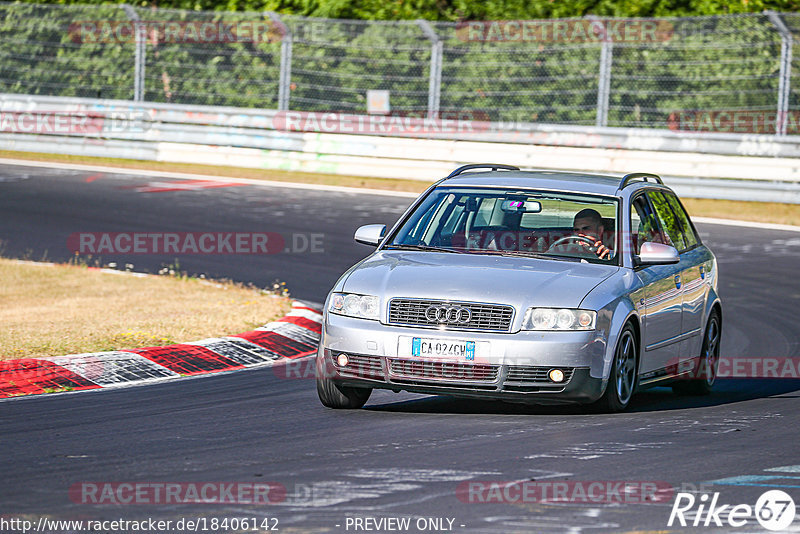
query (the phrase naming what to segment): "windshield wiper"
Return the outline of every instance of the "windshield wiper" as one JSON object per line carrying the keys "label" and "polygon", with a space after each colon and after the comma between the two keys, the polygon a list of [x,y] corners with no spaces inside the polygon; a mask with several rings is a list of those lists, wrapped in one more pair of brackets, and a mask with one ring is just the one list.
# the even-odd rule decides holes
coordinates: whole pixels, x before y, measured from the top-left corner
{"label": "windshield wiper", "polygon": [[462,252],[452,249],[451,249],[426,245],[397,244],[396,244],[392,244],[385,247],[385,249],[406,250],[426,251],[430,251],[450,253],[460,253]]}
{"label": "windshield wiper", "polygon": [[581,258],[566,256],[546,254],[521,250],[483,250],[482,253],[516,257],[528,257],[540,259],[580,262]]}

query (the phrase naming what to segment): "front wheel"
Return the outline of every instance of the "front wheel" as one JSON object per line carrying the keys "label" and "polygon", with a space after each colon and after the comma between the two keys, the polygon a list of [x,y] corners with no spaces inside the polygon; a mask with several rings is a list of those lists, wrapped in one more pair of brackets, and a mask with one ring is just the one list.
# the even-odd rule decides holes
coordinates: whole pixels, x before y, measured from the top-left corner
{"label": "front wheel", "polygon": [[617,412],[625,410],[629,404],[636,387],[637,372],[638,342],[632,326],[628,322],[621,332],[617,344],[607,386],[604,394],[596,403],[598,408],[604,412]]}
{"label": "front wheel", "polygon": [[318,396],[323,405],[329,408],[340,409],[355,409],[363,407],[371,395],[372,388],[360,388],[341,386],[335,383],[326,373],[324,364],[319,357],[317,360],[317,372],[316,381]]}
{"label": "front wheel", "polygon": [[675,393],[693,395],[706,395],[710,393],[716,380],[719,361],[721,330],[721,320],[716,310],[709,317],[704,337],[700,356],[690,378],[682,379],[673,384],[672,388]]}

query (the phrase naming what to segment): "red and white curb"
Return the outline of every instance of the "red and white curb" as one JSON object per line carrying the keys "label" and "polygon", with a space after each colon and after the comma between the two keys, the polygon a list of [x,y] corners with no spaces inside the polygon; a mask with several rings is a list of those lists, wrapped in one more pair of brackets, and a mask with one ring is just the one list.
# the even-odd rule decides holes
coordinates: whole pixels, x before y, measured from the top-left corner
{"label": "red and white curb", "polygon": [[245,368],[260,365],[270,365],[315,354],[320,337],[322,316],[320,310],[310,305],[295,301],[289,314],[258,329],[237,335],[166,346],[40,358],[27,358],[0,362],[0,398],[43,393],[106,388]]}

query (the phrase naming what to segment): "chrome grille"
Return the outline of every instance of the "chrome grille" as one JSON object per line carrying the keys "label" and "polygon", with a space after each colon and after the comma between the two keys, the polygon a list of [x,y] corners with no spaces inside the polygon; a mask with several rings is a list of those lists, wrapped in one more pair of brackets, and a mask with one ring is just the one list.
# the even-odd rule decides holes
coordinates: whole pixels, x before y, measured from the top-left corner
{"label": "chrome grille", "polygon": [[349,361],[347,366],[343,367],[339,366],[336,357],[339,353],[335,353],[333,360],[336,367],[340,374],[358,377],[374,378],[383,379],[384,375],[380,357],[367,355],[355,355],[347,353]]}
{"label": "chrome grille", "polygon": [[389,324],[402,324],[436,328],[440,327],[439,323],[431,322],[427,320],[425,312],[429,306],[460,306],[469,309],[472,315],[470,321],[464,324],[452,325],[447,324],[441,325],[448,329],[469,329],[491,331],[509,331],[514,314],[514,308],[508,305],[486,304],[480,303],[433,300],[403,299],[394,299],[390,302],[389,317]]}
{"label": "chrome grille", "polygon": [[569,381],[573,373],[573,368],[559,367],[527,366],[509,366],[506,382],[527,383],[535,383],[554,384],[548,377],[549,371],[556,368],[561,370],[564,374],[564,381],[557,384],[563,385]]}
{"label": "chrome grille", "polygon": [[443,362],[420,360],[388,359],[390,375],[410,378],[423,379],[465,381],[493,382],[497,379],[499,367],[494,365],[472,364],[464,364],[456,362]]}

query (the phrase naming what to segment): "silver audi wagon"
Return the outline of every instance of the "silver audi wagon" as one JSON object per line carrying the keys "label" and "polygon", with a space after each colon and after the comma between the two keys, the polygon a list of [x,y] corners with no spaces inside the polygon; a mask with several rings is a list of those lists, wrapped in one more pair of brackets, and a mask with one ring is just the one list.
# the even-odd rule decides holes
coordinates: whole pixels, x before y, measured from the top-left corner
{"label": "silver audi wagon", "polygon": [[424,192],[389,231],[381,224],[361,226],[355,233],[355,241],[377,249],[342,275],[326,299],[321,340],[316,358],[317,388],[321,403],[332,408],[360,408],[375,389],[536,403],[591,403],[605,411],[625,410],[637,389],[665,384],[682,393],[706,394],[714,384],[719,354],[722,319],[716,258],[702,241],[679,199],[655,174],[635,173],[621,177],[549,171],[522,171],[510,165],[478,164],[462,166]]}

